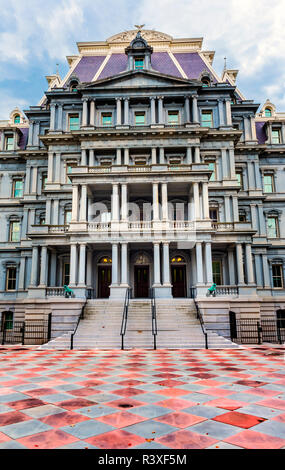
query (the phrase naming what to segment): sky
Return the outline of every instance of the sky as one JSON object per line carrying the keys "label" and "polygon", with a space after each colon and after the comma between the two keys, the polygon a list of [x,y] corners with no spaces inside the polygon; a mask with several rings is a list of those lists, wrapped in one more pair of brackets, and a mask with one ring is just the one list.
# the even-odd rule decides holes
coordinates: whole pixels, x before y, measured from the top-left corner
{"label": "sky", "polygon": [[77,54],[76,42],[104,40],[113,35],[122,31],[134,29],[134,24],[145,24],[145,29],[153,29],[169,34],[174,37],[204,37],[203,50],[216,50],[213,67],[220,76],[224,66],[224,57],[227,57],[227,68],[239,70],[237,85],[247,99],[253,99],[262,105],[268,97],[276,106],[278,111],[285,111],[285,0],[185,0],[86,0],[8,0],[0,0],[1,15],[0,24],[0,119],[8,119],[10,112],[17,106],[23,110],[32,105],[37,105],[47,88],[45,76],[56,73],[57,67],[62,78],[68,71],[66,56]]}

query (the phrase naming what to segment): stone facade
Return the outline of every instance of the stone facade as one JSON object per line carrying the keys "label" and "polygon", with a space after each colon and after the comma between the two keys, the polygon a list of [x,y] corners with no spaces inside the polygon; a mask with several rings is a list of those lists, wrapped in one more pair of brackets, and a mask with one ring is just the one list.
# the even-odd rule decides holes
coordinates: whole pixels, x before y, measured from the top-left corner
{"label": "stone facade", "polygon": [[[147,297],[152,286],[157,298],[188,297],[197,299],[209,327],[227,335],[229,310],[243,317],[272,317],[285,306],[284,272],[285,267],[284,220],[285,196],[284,189],[285,113],[277,113],[274,105],[267,101],[258,114],[259,104],[245,98],[235,85],[237,70],[225,70],[221,79],[212,68],[213,52],[201,51],[202,39],[174,39],[163,33],[142,30],[117,34],[104,42],[78,43],[79,56],[67,57],[71,68],[64,80],[56,75],[47,77],[49,87],[38,106],[32,106],[23,113],[14,109],[8,121],[0,121],[0,202],[1,206],[0,295],[1,312],[14,311],[14,318],[36,315],[43,317],[52,311],[58,326],[75,318],[87,298],[123,299],[127,288],[131,286],[133,297]],[[64,299],[63,285],[69,285],[76,296],[72,299]],[[214,281],[217,285],[217,297],[207,297],[207,291]],[[57,313],[65,309],[65,316]]]}

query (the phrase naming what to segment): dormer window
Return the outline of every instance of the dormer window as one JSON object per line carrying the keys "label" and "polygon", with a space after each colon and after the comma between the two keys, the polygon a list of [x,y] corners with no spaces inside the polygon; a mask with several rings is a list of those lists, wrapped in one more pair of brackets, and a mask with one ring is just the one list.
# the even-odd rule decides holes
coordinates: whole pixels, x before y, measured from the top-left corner
{"label": "dormer window", "polygon": [[278,129],[274,130],[272,130],[272,143],[275,144],[279,144],[280,142],[280,133]]}
{"label": "dormer window", "polygon": [[14,124],[20,124],[20,115],[15,115],[14,118]]}
{"label": "dormer window", "polygon": [[168,124],[173,125],[178,125],[179,121],[179,112],[177,111],[168,111]]}
{"label": "dormer window", "polygon": [[102,113],[101,120],[102,127],[103,126],[112,126],[112,113]]}
{"label": "dormer window", "polygon": [[14,137],[11,133],[11,135],[7,135],[6,138],[5,146],[5,150],[10,151],[14,149]]}
{"label": "dormer window", "polygon": [[270,108],[266,108],[264,112],[265,117],[272,117],[272,112]]}
{"label": "dormer window", "polygon": [[143,112],[136,112],[135,115],[135,125],[145,125],[145,113]]}
{"label": "dormer window", "polygon": [[142,58],[135,58],[134,61],[134,68],[137,69],[143,69],[144,67],[144,59]]}
{"label": "dormer window", "polygon": [[201,81],[202,81],[202,86],[205,87],[209,87],[210,85],[210,79],[207,77],[203,77]]}

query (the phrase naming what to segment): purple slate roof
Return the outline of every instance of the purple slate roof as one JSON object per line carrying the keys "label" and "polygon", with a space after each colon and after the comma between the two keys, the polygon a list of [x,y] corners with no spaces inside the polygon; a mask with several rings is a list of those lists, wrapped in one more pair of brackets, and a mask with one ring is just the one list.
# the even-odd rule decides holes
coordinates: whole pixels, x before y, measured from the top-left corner
{"label": "purple slate roof", "polygon": [[27,140],[28,138],[29,128],[19,128],[20,133],[21,131],[19,142],[19,146],[21,150],[24,150],[26,147]]}
{"label": "purple slate roof", "polygon": [[183,78],[180,72],[167,52],[156,52],[152,54],[151,58],[151,62],[152,68],[156,71],[169,75],[181,78]]}
{"label": "purple slate roof", "polygon": [[80,80],[82,82],[91,82],[105,58],[105,56],[84,56],[86,57],[82,57],[80,61],[73,71],[73,74],[77,76]]}
{"label": "purple slate roof", "polygon": [[127,56],[124,54],[112,54],[110,58],[99,76],[98,79],[99,80],[116,75],[127,70]]}
{"label": "purple slate roof", "polygon": [[257,122],[255,123],[256,127],[256,131],[257,139],[259,144],[265,144],[266,140],[267,140],[267,136],[265,128],[266,127],[266,123],[264,122]]}
{"label": "purple slate roof", "polygon": [[202,72],[206,70],[211,74],[213,82],[216,83],[217,81],[208,68],[205,63],[201,58],[198,53],[178,53],[174,54],[175,59],[176,58],[189,79],[199,79]]}

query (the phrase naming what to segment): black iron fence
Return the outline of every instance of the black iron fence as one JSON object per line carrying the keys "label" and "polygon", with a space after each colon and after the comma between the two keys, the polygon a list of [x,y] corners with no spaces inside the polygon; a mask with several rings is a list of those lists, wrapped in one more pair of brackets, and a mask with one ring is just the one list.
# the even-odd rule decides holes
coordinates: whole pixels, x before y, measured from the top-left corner
{"label": "black iron fence", "polygon": [[13,344],[32,345],[41,344],[45,343],[49,341],[51,336],[51,315],[49,315],[47,320],[36,320],[14,321],[12,325],[10,321],[6,321],[2,323],[2,328],[0,332],[0,344]]}
{"label": "black iron fence", "polygon": [[230,325],[231,337],[232,341],[239,343],[248,344],[260,344],[268,342],[269,343],[277,343],[281,344],[285,342],[285,331],[284,324],[282,324],[282,320],[274,319],[263,319],[259,320],[253,319],[236,319],[230,318]]}

